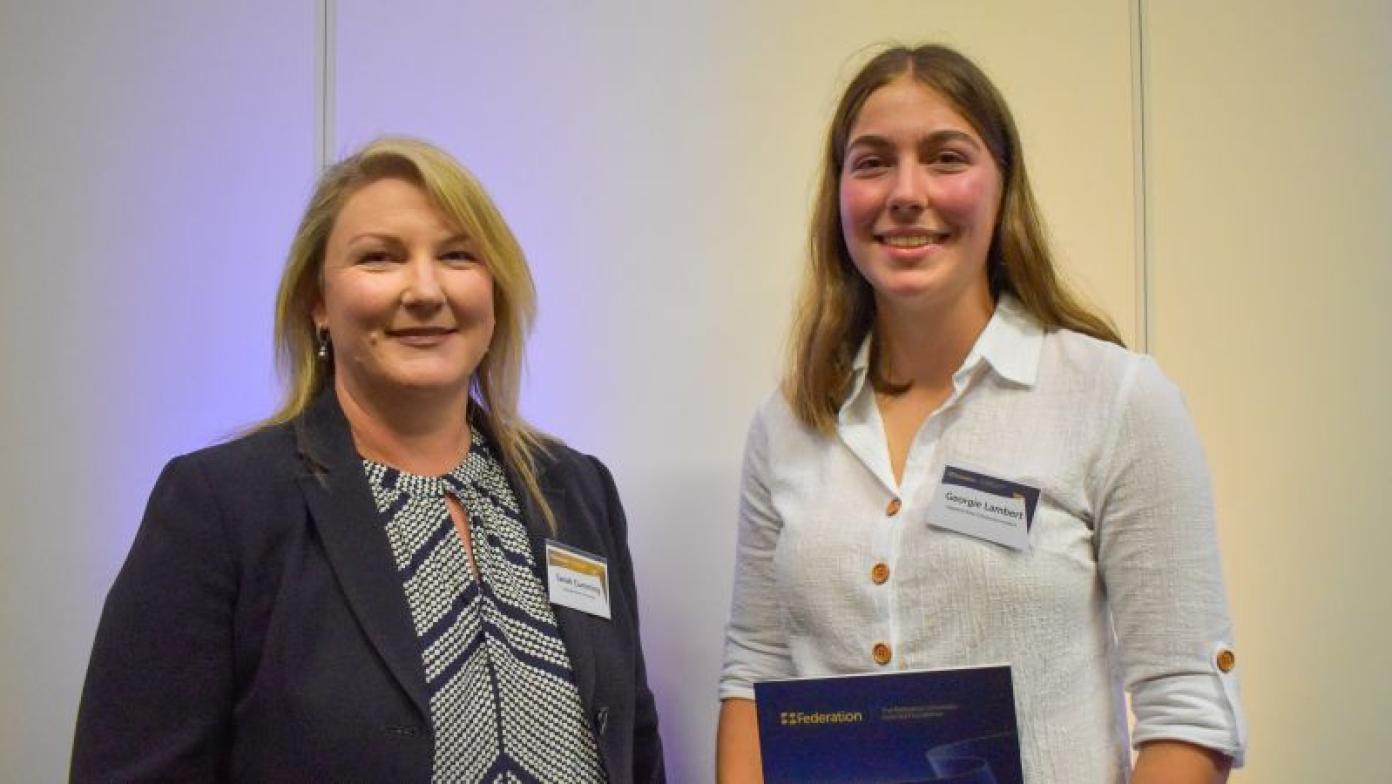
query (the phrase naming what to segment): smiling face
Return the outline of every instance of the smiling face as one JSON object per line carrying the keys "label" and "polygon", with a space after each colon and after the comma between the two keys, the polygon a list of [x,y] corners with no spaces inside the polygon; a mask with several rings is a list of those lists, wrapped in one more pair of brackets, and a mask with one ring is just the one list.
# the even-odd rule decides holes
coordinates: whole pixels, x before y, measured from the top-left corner
{"label": "smiling face", "polygon": [[312,315],[317,326],[327,329],[332,341],[336,383],[357,398],[389,400],[402,394],[459,395],[461,405],[467,397],[470,379],[489,346],[494,330],[493,278],[473,243],[446,222],[421,188],[403,179],[383,178],[362,187],[345,201],[326,242],[322,276],[322,296]]}
{"label": "smiling face", "polygon": [[851,126],[840,176],[839,197],[842,233],[854,265],[873,288],[880,307],[914,310],[948,310],[965,301],[990,303],[987,260],[1001,200],[1002,179],[996,163],[973,126],[940,94],[907,74],[880,87],[867,98]]}

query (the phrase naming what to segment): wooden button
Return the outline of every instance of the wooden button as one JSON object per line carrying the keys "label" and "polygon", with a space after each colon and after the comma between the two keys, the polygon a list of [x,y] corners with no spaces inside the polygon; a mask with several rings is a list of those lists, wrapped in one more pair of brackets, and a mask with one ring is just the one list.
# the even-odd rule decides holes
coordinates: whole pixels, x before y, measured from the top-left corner
{"label": "wooden button", "polygon": [[890,646],[884,642],[880,642],[875,644],[872,650],[872,654],[875,662],[880,665],[884,665],[890,662],[892,658],[892,652]]}
{"label": "wooden button", "polygon": [[888,579],[890,575],[890,570],[886,563],[881,562],[875,564],[871,571],[871,578],[874,583],[878,585],[885,583]]}
{"label": "wooden button", "polygon": [[896,515],[900,510],[902,505],[899,498],[892,498],[889,502],[886,508],[886,514],[891,517]]}
{"label": "wooden button", "polygon": [[1216,664],[1219,670],[1224,673],[1230,672],[1234,668],[1236,660],[1235,654],[1232,650],[1225,648],[1221,648],[1216,655]]}

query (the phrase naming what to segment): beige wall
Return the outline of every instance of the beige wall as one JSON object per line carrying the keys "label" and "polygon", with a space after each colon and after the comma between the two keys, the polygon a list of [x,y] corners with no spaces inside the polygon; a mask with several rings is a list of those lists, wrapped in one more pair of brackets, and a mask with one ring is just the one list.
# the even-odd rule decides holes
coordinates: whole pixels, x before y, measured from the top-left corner
{"label": "beige wall", "polygon": [[1153,353],[1185,390],[1210,456],[1216,488],[1224,560],[1235,619],[1251,734],[1250,767],[1235,780],[1257,782],[1368,782],[1389,780],[1382,755],[1391,741],[1392,677],[1388,672],[1392,617],[1392,517],[1386,500],[1392,484],[1392,322],[1386,302],[1392,279],[1392,4],[1385,2],[1169,2],[1147,3],[1150,228],[1153,239]]}

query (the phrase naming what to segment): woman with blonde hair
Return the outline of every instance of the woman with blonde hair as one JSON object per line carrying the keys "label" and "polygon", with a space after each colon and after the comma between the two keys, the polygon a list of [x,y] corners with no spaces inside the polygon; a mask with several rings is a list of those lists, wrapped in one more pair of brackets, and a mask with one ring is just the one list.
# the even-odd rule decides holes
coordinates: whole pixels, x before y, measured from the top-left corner
{"label": "woman with blonde hair", "polygon": [[248,436],[171,460],[156,485],[129,556],[107,598],[84,689],[72,761],[74,781],[185,780],[271,781],[652,782],[665,780],[654,700],[646,682],[625,519],[611,476],[602,463],[526,426],[517,405],[524,341],[534,309],[534,287],[519,244],[482,188],[450,155],[422,141],[384,137],[324,172],[294,239],[277,300],[276,339],[289,381],[284,406]]}
{"label": "woman with blonde hair", "polygon": [[[831,123],[811,228],[809,265],[792,335],[786,382],[757,412],[746,445],[734,595],[720,689],[719,776],[725,783],[760,780],[752,684],[762,679],[1009,663],[1012,671],[1024,779],[1033,782],[1220,782],[1245,749],[1209,483],[1199,442],[1178,392],[1148,357],[1126,351],[1111,324],[1079,302],[1057,278],[1027,177],[1019,136],[1003,98],[977,66],[951,48],[889,48],[868,61],[845,89]],[[946,470],[968,468],[1039,492],[1027,526],[983,536],[943,515],[938,502]],[[1122,689],[1131,695],[1139,757],[1131,772]]]}

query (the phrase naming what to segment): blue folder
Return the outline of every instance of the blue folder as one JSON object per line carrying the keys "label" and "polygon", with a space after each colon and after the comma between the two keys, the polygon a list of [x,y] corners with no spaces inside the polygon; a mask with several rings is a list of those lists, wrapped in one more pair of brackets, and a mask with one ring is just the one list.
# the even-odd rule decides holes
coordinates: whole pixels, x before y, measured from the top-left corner
{"label": "blue folder", "polygon": [[765,783],[838,784],[846,782],[866,784],[1023,784],[1011,674],[1007,665],[966,668],[764,681],[754,684]]}

